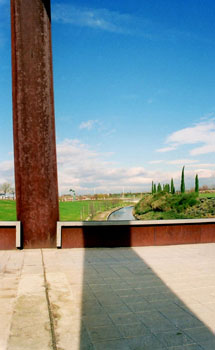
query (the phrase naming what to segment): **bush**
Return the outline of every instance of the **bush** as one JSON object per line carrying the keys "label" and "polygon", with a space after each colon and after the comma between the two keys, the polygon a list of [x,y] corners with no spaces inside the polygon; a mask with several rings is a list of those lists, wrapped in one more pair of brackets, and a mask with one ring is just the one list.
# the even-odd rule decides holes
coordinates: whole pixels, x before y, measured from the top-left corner
{"label": "bush", "polygon": [[191,193],[173,194],[162,191],[152,195],[145,195],[139,203],[135,207],[135,211],[136,215],[140,216],[144,216],[144,219],[173,219],[191,217],[189,212],[186,215],[186,210],[200,203],[200,202],[197,198],[197,193]]}

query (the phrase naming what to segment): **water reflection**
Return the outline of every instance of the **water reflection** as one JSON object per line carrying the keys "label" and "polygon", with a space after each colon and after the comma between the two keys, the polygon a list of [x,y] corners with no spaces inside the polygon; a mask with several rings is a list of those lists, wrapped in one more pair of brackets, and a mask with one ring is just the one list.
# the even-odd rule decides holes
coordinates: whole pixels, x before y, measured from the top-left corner
{"label": "water reflection", "polygon": [[118,210],[114,212],[108,217],[108,221],[114,221],[127,220],[129,221],[136,220],[134,216],[133,215],[133,206],[128,206],[130,207],[125,207]]}

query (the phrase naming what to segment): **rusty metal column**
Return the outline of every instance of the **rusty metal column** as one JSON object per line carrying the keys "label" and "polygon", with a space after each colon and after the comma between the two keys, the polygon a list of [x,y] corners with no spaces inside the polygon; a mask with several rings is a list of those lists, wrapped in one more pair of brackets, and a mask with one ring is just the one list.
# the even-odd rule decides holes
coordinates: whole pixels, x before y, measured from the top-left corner
{"label": "rusty metal column", "polygon": [[56,150],[54,110],[52,62],[50,5],[50,0],[11,0],[12,55],[13,101],[14,158],[15,164],[15,176],[17,211],[17,217],[22,223],[24,248],[33,248],[52,247],[56,246],[56,222],[59,218],[58,190],[57,179]]}

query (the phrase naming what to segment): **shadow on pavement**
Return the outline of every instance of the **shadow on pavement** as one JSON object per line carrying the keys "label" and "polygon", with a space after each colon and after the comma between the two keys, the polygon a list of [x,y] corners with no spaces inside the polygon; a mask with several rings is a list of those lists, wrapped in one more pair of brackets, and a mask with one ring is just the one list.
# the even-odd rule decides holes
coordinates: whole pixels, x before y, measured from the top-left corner
{"label": "shadow on pavement", "polygon": [[[140,257],[132,248],[87,248],[85,251],[83,284],[80,344],[80,350],[90,349],[101,350],[158,350],[162,349],[179,350],[210,350],[215,349],[215,340],[213,332],[201,321],[197,317],[171,290],[144,260],[144,257]],[[85,246],[89,246],[90,234],[86,234]],[[129,232],[126,230],[124,240],[129,244]],[[177,282],[176,273],[174,277]]]}

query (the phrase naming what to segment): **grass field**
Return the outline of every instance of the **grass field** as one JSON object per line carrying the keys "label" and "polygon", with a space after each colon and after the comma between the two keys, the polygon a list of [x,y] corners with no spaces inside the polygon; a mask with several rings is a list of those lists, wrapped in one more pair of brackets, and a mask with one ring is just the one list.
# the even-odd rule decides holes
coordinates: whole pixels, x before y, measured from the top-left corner
{"label": "grass field", "polygon": [[9,200],[0,200],[0,221],[16,221],[16,205],[15,201]]}
{"label": "grass field", "polygon": [[[85,201],[63,202],[59,202],[60,210],[60,221],[76,221],[93,220],[93,218],[97,213],[107,211],[113,209],[117,207],[121,207],[131,204],[128,202],[123,202],[117,199],[113,200],[107,200]],[[0,221],[16,221],[16,205],[15,201],[9,200],[0,200]],[[163,212],[162,215],[162,219],[181,219],[185,217],[183,213],[172,212],[168,211],[167,213]],[[159,212],[151,213],[145,213],[144,219],[155,219],[161,218]],[[215,193],[201,193],[198,198],[215,198]]]}
{"label": "grass field", "polygon": [[117,207],[121,207],[126,206],[131,204],[128,202],[121,201],[117,199],[116,200],[112,199],[114,200],[104,200],[84,201],[64,202],[60,202],[60,220],[63,221],[76,221],[93,220],[93,218],[97,213],[102,212],[113,209]]}
{"label": "grass field", "polygon": [[[59,202],[60,212],[60,221],[83,221],[87,219],[92,220],[96,213],[105,211],[114,208],[118,207],[122,207],[131,204],[128,202],[123,202],[117,199],[118,200],[109,200],[85,201],[63,202]],[[15,201],[9,200],[0,200],[0,221],[16,221],[16,205]]]}
{"label": "grass field", "polygon": [[213,193],[200,193],[199,196],[201,198],[214,198],[215,196],[215,192],[211,192]]}

